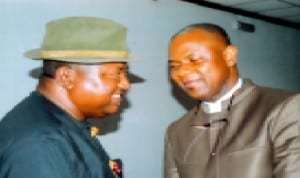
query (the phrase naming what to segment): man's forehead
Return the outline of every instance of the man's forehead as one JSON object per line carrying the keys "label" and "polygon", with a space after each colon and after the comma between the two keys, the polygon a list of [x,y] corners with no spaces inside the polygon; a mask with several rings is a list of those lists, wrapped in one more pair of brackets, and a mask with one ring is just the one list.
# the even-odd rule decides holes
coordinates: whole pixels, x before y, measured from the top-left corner
{"label": "man's forehead", "polygon": [[203,32],[194,31],[194,32],[182,34],[172,40],[169,46],[169,56],[171,59],[175,57],[175,58],[182,55],[186,56],[189,55],[196,55],[203,54],[217,50],[223,50],[227,46],[223,38],[219,35],[214,35],[213,33],[205,31],[202,33]]}
{"label": "man's forehead", "polygon": [[173,38],[173,39],[171,42],[171,44],[179,44],[187,42],[195,42],[204,41],[218,43],[225,43],[225,41],[224,37],[217,33],[213,32],[203,29],[199,28],[195,28],[180,34]]}

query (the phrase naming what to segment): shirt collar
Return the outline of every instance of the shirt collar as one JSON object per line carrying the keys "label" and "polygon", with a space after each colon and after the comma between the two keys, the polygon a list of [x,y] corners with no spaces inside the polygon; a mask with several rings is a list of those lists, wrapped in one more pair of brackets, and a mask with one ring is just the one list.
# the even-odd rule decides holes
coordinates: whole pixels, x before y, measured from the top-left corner
{"label": "shirt collar", "polygon": [[205,101],[201,102],[201,107],[204,107],[205,104],[207,109],[208,108],[209,109],[205,111],[208,113],[212,113],[221,112],[222,108],[222,101],[229,99],[234,93],[237,90],[241,88],[243,82],[241,78],[239,78],[237,83],[224,95],[220,98],[214,102],[207,102]]}

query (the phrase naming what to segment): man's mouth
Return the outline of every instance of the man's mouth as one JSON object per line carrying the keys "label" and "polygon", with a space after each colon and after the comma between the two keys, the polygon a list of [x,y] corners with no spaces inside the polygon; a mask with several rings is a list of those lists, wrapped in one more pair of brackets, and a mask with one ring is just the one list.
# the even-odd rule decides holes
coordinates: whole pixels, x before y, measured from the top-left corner
{"label": "man's mouth", "polygon": [[121,103],[122,97],[121,99],[121,94],[113,94],[112,97],[112,99],[116,101],[119,106]]}
{"label": "man's mouth", "polygon": [[186,80],[182,82],[184,86],[184,87],[190,89],[188,88],[193,88],[198,84],[199,80],[199,78],[194,78],[196,79],[192,79]]}
{"label": "man's mouth", "polygon": [[114,98],[118,98],[116,99],[121,98],[121,95],[119,94],[113,94],[112,97]]}

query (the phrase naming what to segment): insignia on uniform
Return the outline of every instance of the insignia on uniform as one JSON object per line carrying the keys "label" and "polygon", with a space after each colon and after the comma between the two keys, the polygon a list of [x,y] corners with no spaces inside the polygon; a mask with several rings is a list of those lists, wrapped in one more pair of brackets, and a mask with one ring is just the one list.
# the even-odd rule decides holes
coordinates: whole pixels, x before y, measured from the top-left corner
{"label": "insignia on uniform", "polygon": [[122,163],[120,159],[116,159],[114,160],[109,160],[109,166],[111,170],[114,177],[117,178],[122,178]]}
{"label": "insignia on uniform", "polygon": [[93,126],[90,128],[90,134],[92,138],[93,136],[93,138],[97,136],[99,133],[99,129],[97,127]]}

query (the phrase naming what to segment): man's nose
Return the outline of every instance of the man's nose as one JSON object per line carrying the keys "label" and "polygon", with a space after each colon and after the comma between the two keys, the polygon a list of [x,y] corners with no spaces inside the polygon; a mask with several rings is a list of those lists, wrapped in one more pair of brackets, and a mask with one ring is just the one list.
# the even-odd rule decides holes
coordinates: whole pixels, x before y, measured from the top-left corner
{"label": "man's nose", "polygon": [[180,64],[182,65],[178,67],[177,72],[178,75],[185,75],[194,71],[195,70],[193,66],[192,67],[191,63],[187,63],[183,64]]}
{"label": "man's nose", "polygon": [[118,85],[121,89],[126,90],[128,90],[130,88],[131,84],[127,76],[123,76],[120,81],[119,85]]}

